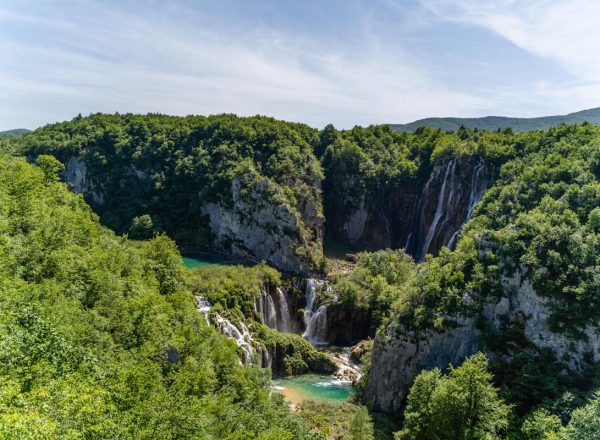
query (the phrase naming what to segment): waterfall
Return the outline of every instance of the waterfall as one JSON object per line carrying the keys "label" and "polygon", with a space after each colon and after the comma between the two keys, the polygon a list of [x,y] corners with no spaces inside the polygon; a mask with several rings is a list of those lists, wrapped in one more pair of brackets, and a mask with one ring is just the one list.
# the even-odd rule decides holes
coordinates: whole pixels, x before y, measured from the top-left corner
{"label": "waterfall", "polygon": [[232,322],[217,313],[216,316],[216,321],[218,329],[220,330],[222,334],[235,340],[236,344],[242,349],[242,363],[246,365],[250,364],[252,361],[254,350],[252,343],[253,341],[252,337],[246,325],[242,322],[239,323],[239,328],[235,326]]}
{"label": "waterfall", "polygon": [[487,180],[481,177],[482,173],[484,173],[485,169],[484,164],[480,162],[476,167],[472,176],[471,189],[468,205],[467,214],[465,222],[470,219],[478,202],[482,199],[485,192],[487,188]]}
{"label": "waterfall", "polygon": [[255,309],[262,315],[263,323],[269,327],[277,329],[277,314],[275,304],[272,297],[266,289],[262,286],[260,295],[257,299],[255,305]]}
{"label": "waterfall", "polygon": [[318,306],[317,288],[322,286],[323,282],[319,283],[316,279],[307,279],[306,282],[305,292],[306,304],[304,315],[305,330],[302,336],[314,345],[326,345],[327,325],[327,309],[325,305]]}
{"label": "waterfall", "polygon": [[447,244],[448,248],[452,249],[455,245],[462,227],[472,216],[476,206],[481,200],[487,188],[487,180],[484,175],[485,171],[485,165],[480,161],[477,166],[474,168],[472,176],[469,196],[465,218],[458,230],[454,233]]}
{"label": "waterfall", "polygon": [[269,349],[261,344],[258,345],[257,351],[261,359],[261,366],[264,368],[272,368],[272,358]]}
{"label": "waterfall", "polygon": [[291,332],[291,317],[286,297],[281,288],[276,288],[276,296],[274,301],[272,294],[264,287],[263,287],[260,294],[255,303],[255,311],[263,316],[262,317],[263,323],[269,327],[277,330],[281,332]]}
{"label": "waterfall", "polygon": [[[451,202],[454,194],[453,188],[450,189],[448,197],[446,191],[448,184],[448,178],[453,175],[456,163],[456,162],[453,158],[448,162],[442,186],[438,195],[436,209],[433,220],[428,230],[421,253],[421,259],[424,259],[428,251],[435,234],[439,222],[445,213],[445,206]],[[429,186],[429,181],[427,186]]]}
{"label": "waterfall", "polygon": [[291,332],[291,327],[290,323],[291,321],[290,314],[286,298],[284,293],[281,288],[276,288],[277,293],[278,311],[279,311],[277,325],[277,329],[281,332]]}
{"label": "waterfall", "polygon": [[[239,323],[239,328],[228,319],[224,318],[218,313],[214,313],[217,328],[222,334],[235,340],[236,344],[241,348],[243,353],[241,362],[245,365],[251,364],[254,352],[253,343],[253,339],[249,330],[246,325],[242,322]],[[196,310],[204,314],[206,321],[210,324],[209,316],[211,311],[212,305],[205,297],[197,296],[196,299],[197,303]]]}
{"label": "waterfall", "polygon": [[197,295],[196,300],[197,304],[196,308],[199,312],[203,313],[208,324],[210,324],[209,318],[209,314],[211,309],[211,303],[205,298]]}

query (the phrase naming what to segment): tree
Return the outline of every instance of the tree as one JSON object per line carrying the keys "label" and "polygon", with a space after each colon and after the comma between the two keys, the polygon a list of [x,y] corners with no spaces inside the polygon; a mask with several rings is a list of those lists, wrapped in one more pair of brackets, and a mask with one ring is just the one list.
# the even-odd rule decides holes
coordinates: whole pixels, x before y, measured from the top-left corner
{"label": "tree", "polygon": [[543,407],[531,413],[524,421],[521,430],[524,440],[549,440],[555,438],[562,427],[562,425],[559,417],[551,413]]}
{"label": "tree", "polygon": [[498,395],[498,390],[491,384],[492,376],[488,369],[488,363],[485,354],[479,353],[464,361],[460,367],[455,368],[451,366],[448,374],[442,377],[439,370],[422,372],[418,375],[409,393],[404,429],[396,434],[396,439],[425,440],[467,440],[499,438],[508,426],[508,416],[510,409]]}
{"label": "tree", "polygon": [[134,217],[132,223],[129,229],[129,237],[133,239],[137,239],[139,240],[152,238],[155,234],[154,226],[152,219],[149,214],[143,214],[145,215]]}
{"label": "tree", "polygon": [[49,155],[40,155],[37,159],[37,165],[43,170],[45,177],[46,183],[54,182],[59,180],[59,173],[65,169],[64,165],[53,156]]}
{"label": "tree", "polygon": [[597,393],[594,399],[588,404],[583,407],[578,409],[573,412],[571,420],[568,425],[564,436],[565,440],[600,440],[600,393]]}
{"label": "tree", "polygon": [[358,407],[350,423],[350,427],[349,431],[350,435],[350,439],[355,440],[374,440],[374,430],[371,418],[366,408],[362,406]]}

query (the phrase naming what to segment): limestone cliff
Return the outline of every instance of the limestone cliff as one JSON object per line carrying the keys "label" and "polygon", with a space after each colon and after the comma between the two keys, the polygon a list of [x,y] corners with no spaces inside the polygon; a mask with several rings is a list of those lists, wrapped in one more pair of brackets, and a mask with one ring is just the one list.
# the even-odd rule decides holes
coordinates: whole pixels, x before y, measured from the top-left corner
{"label": "limestone cliff", "polygon": [[[209,195],[197,192],[195,202],[189,206],[199,206],[194,215],[207,225],[199,225],[210,230],[212,248],[235,256],[257,261],[265,260],[282,271],[301,274],[311,274],[319,271],[318,262],[321,252],[323,218],[318,197],[300,199],[295,207],[290,203],[281,187],[267,178],[262,177],[248,170],[245,175],[233,178],[228,193]],[[71,184],[74,191],[82,193],[101,212],[106,204],[118,205],[122,193],[129,188],[148,188],[149,179],[145,172],[132,165],[115,173],[122,176],[122,181],[113,181],[106,175],[92,175],[83,158],[72,157],[67,160],[63,179]],[[149,207],[154,193],[145,189],[144,197],[150,200],[145,204]],[[185,209],[194,209],[183,205],[180,214],[186,217]],[[177,231],[168,231],[172,236],[177,237]]]}
{"label": "limestone cliff", "polygon": [[[490,357],[502,356],[510,362],[511,351],[497,354],[484,343],[482,328],[500,334],[510,326],[518,325],[532,350],[551,349],[558,363],[568,370],[581,372],[592,363],[600,361],[600,320],[588,323],[582,330],[582,334],[576,337],[569,333],[553,331],[550,322],[553,307],[561,307],[550,298],[540,296],[524,274],[524,270],[518,270],[509,276],[507,270],[500,280],[501,293],[499,297],[486,298],[473,310],[477,292],[467,292],[463,299],[463,313],[444,316],[447,325],[441,330],[430,329],[420,332],[410,330],[399,320],[379,332],[375,339],[372,354],[372,363],[364,399],[379,410],[397,414],[404,403],[412,381],[421,369],[447,368],[449,364],[457,365],[465,358],[479,351],[486,351]],[[484,248],[480,253],[486,253]]]}
{"label": "limestone cliff", "polygon": [[289,204],[280,188],[265,178],[261,179],[254,176],[233,178],[231,185],[230,201],[204,203],[201,208],[202,213],[208,216],[210,230],[213,236],[213,247],[231,254],[257,261],[266,260],[281,270],[294,273],[307,274],[317,271],[317,265],[314,252],[319,253],[322,220],[315,207],[306,207],[303,211],[305,217]]}

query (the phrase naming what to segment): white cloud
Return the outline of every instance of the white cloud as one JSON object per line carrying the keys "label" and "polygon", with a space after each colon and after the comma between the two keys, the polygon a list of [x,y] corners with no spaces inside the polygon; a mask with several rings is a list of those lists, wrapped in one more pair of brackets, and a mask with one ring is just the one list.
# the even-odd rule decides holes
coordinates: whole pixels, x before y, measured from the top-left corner
{"label": "white cloud", "polygon": [[586,80],[596,82],[600,79],[600,2],[596,0],[530,0],[526,1],[516,0],[422,0],[422,3],[443,18],[487,28],[507,39],[516,45],[539,56],[556,60],[567,70]]}
{"label": "white cloud", "polygon": [[[35,25],[42,38],[4,39],[0,44],[3,66],[0,70],[0,123],[3,128],[44,123],[69,118],[78,113],[101,111],[161,112],[175,114],[234,112],[245,115],[261,113],[321,126],[330,121],[343,128],[356,124],[404,121],[433,114],[462,114],[485,105],[483,100],[461,92],[449,90],[428,75],[426,67],[400,47],[381,44],[375,32],[365,25],[364,45],[357,47],[337,47],[330,42],[313,40],[309,37],[278,33],[262,28],[249,30],[218,29],[218,25],[203,27],[181,22],[174,23],[155,15],[134,16],[118,9],[84,3],[83,11],[75,11],[71,17],[53,17],[51,7],[32,13],[0,9],[0,25],[10,23],[13,27]],[[27,123],[17,122],[28,113]]]}

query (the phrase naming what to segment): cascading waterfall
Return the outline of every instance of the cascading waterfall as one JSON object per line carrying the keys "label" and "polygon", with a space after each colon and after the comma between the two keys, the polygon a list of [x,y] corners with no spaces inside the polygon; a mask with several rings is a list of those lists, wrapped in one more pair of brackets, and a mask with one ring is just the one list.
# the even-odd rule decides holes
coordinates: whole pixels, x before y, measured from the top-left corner
{"label": "cascading waterfall", "polygon": [[254,355],[253,340],[251,335],[246,325],[242,322],[239,323],[239,328],[227,319],[216,313],[216,320],[217,326],[223,335],[233,338],[242,351],[242,362],[245,366],[251,363]]}
{"label": "cascading waterfall", "polygon": [[263,323],[269,327],[277,330],[281,332],[291,332],[291,317],[286,297],[282,289],[278,287],[275,292],[276,298],[274,299],[267,289],[263,287],[260,294],[255,303],[255,310],[262,315]]}
{"label": "cascading waterfall", "polygon": [[465,221],[469,220],[471,217],[477,204],[482,199],[484,194],[487,189],[487,179],[482,177],[485,170],[485,165],[481,162],[476,166],[472,178],[471,189],[468,206],[467,215]]}
{"label": "cascading waterfall", "polygon": [[206,321],[210,324],[209,318],[209,314],[211,309],[211,304],[206,298],[199,296],[196,297],[197,304],[196,309],[200,312],[204,314]]}
{"label": "cascading waterfall", "polygon": [[327,345],[326,337],[327,333],[327,307],[324,305],[318,306],[317,289],[324,286],[324,282],[321,282],[314,279],[307,279],[305,289],[306,306],[304,314],[305,331],[302,336],[314,345]]}
{"label": "cascading waterfall", "polygon": [[271,328],[278,329],[277,316],[276,308],[273,299],[269,293],[266,288],[262,287],[261,292],[259,296],[256,301],[255,308],[262,316],[264,324]]}
{"label": "cascading waterfall", "polygon": [[[453,184],[448,192],[447,190],[449,177],[453,176],[456,163],[455,159],[451,159],[446,167],[446,171],[441,189],[437,199],[436,212],[435,210],[434,218],[428,230],[421,252],[420,258],[423,260],[428,251],[436,232],[437,228],[439,222],[446,212],[444,208],[451,202],[454,194],[454,186]],[[428,181],[427,187],[429,187],[429,183]]]}
{"label": "cascading waterfall", "polygon": [[[214,313],[217,328],[222,334],[235,340],[236,344],[242,349],[242,357],[241,362],[246,365],[251,363],[254,355],[253,339],[250,332],[247,327],[243,322],[239,322],[239,328],[229,320],[223,317],[219,313]],[[197,304],[196,309],[205,315],[206,321],[210,324],[209,316],[210,316],[212,305],[206,298],[199,296],[196,297]]]}

